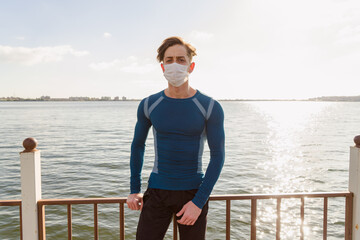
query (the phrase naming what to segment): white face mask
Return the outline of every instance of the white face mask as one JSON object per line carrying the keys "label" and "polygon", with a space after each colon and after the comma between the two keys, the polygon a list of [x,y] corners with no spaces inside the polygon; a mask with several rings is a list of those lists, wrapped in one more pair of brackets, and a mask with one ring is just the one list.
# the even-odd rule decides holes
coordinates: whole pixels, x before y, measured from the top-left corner
{"label": "white face mask", "polygon": [[174,63],[170,64],[163,65],[164,67],[164,75],[165,77],[172,86],[178,87],[180,86],[188,80],[188,74],[189,76],[188,67],[190,66],[186,65],[182,65],[177,63]]}

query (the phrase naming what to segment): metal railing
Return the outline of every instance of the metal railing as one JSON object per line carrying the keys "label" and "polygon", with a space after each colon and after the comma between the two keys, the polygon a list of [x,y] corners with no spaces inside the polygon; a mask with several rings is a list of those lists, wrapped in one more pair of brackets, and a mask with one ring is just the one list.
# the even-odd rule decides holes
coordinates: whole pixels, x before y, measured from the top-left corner
{"label": "metal railing", "polygon": [[[341,197],[345,198],[345,240],[351,240],[352,236],[353,195],[351,192],[333,192],[329,193],[301,193],[279,194],[258,194],[224,195],[212,195],[209,200],[212,201],[226,201],[226,240],[230,240],[231,212],[231,201],[238,200],[251,200],[251,240],[255,240],[257,231],[256,227],[257,209],[257,204],[258,200],[269,199],[277,199],[276,212],[277,212],[276,225],[276,239],[280,240],[281,222],[281,216],[280,212],[282,199],[298,199],[301,201],[300,212],[301,223],[300,228],[300,239],[303,240],[304,236],[303,227],[304,229],[305,198],[321,198],[324,200],[323,219],[323,239],[327,239],[327,227],[328,205],[328,198],[336,198]],[[124,224],[125,220],[124,211],[124,206],[126,203],[126,198],[85,198],[83,199],[43,199],[38,201],[39,240],[46,240],[45,223],[45,206],[52,205],[67,205],[67,217],[68,221],[67,225],[68,231],[68,239],[72,240],[72,205],[83,204],[92,204],[94,211],[94,238],[95,240],[99,239],[98,220],[98,204],[119,204],[120,234],[120,240],[125,240],[125,229]],[[178,239],[176,219],[174,215],[173,228],[174,232],[173,237],[174,240]]]}
{"label": "metal railing", "polygon": [[21,200],[0,200],[0,206],[18,206],[19,208],[20,224],[19,223],[20,227],[19,227],[20,229],[20,238],[21,240],[23,239],[22,226],[22,211]]}
{"label": "metal railing", "polygon": [[[98,240],[98,204],[114,203],[119,204],[120,210],[120,239],[125,239],[125,233],[124,220],[125,222],[124,210],[125,198],[105,198],[71,199],[41,199],[41,162],[40,151],[36,150],[37,142],[34,138],[29,138],[24,140],[23,145],[25,149],[20,155],[21,181],[21,186],[22,200],[16,200],[0,201],[0,206],[18,206],[20,213],[20,230],[21,240],[25,235],[27,239],[46,239],[45,216],[45,206],[50,205],[66,205],[68,219],[67,223],[68,231],[68,239],[72,239],[72,205],[79,204],[92,204],[94,207],[94,237]],[[316,193],[267,194],[232,195],[210,196],[210,201],[226,201],[226,240],[230,239],[231,231],[231,201],[244,200],[250,200],[251,204],[251,230],[250,235],[252,240],[256,239],[257,228],[256,224],[258,204],[258,201],[264,199],[276,199],[276,227],[276,239],[280,239],[281,229],[281,208],[282,200],[292,198],[301,200],[300,213],[301,222],[300,227],[300,239],[304,239],[304,229],[305,199],[310,198],[318,198],[323,199],[323,239],[327,239],[328,198],[335,198],[340,197],[345,198],[345,230],[344,235],[346,240],[355,239],[360,240],[360,233],[358,230],[360,215],[360,191],[358,185],[360,181],[360,173],[358,170],[360,167],[360,135],[354,138],[355,146],[350,148],[349,183],[348,192]],[[177,240],[177,223],[174,216],[174,222],[173,226],[174,230],[173,239]]]}
{"label": "metal railing", "polygon": [[120,227],[120,240],[125,240],[125,227],[124,223],[125,218],[124,213],[124,206],[127,198],[121,197],[123,198],[94,198],[72,199],[43,199],[38,201],[38,210],[39,236],[39,240],[46,240],[45,223],[45,206],[52,205],[67,205],[67,217],[68,221],[67,225],[68,231],[68,239],[71,240],[72,238],[72,205],[85,204],[93,204],[94,208],[94,239],[97,240],[99,239],[98,220],[98,204],[119,204],[119,209],[120,209],[119,213],[120,224],[119,229]]}
{"label": "metal railing", "polygon": [[277,214],[276,223],[276,240],[280,240],[281,220],[280,210],[281,208],[281,199],[297,198],[301,200],[300,215],[301,219],[300,234],[301,232],[300,239],[303,240],[304,238],[304,234],[303,230],[304,224],[304,218],[305,198],[324,198],[323,221],[323,239],[327,239],[327,224],[328,202],[328,198],[343,197],[345,198],[345,240],[352,240],[352,228],[353,206],[353,193],[349,192],[332,192],[330,193],[312,193],[268,194],[260,194],[238,195],[210,196],[210,200],[213,201],[226,200],[226,240],[230,240],[230,226],[231,204],[231,200],[251,200],[251,240],[256,240],[256,229],[257,207],[257,201],[263,199],[276,199],[277,201],[276,209]]}

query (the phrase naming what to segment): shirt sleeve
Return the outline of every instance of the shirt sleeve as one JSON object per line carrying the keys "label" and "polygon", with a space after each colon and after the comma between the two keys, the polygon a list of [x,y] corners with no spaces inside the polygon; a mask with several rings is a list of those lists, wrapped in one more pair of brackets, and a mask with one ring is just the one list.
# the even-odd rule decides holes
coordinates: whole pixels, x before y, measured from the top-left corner
{"label": "shirt sleeve", "polygon": [[149,130],[152,124],[150,120],[145,116],[144,107],[144,103],[145,99],[140,102],[138,107],[137,114],[137,122],[135,128],[133,140],[131,146],[130,169],[131,174],[130,183],[130,194],[141,192],[141,173],[143,165],[144,160],[145,144]]}
{"label": "shirt sleeve", "polygon": [[208,145],[210,150],[210,159],[208,167],[206,171],[204,179],[192,201],[195,205],[201,208],[205,205],[211,193],[213,188],[219,177],[224,163],[225,157],[225,144],[224,121],[224,113],[222,108],[220,104],[215,100],[213,110],[207,122],[206,128]]}

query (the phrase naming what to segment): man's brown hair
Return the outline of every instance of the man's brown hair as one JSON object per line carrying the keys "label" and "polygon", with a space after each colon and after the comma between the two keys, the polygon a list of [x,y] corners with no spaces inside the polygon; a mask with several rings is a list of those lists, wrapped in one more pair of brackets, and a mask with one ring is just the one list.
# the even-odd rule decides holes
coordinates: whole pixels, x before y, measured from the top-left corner
{"label": "man's brown hair", "polygon": [[160,47],[158,48],[157,53],[158,51],[157,59],[160,63],[161,62],[164,60],[164,55],[166,50],[170,47],[176,45],[181,45],[185,47],[187,51],[187,54],[191,62],[193,56],[196,56],[196,48],[191,45],[192,44],[186,43],[181,37],[173,36],[175,37],[170,37],[164,40]]}

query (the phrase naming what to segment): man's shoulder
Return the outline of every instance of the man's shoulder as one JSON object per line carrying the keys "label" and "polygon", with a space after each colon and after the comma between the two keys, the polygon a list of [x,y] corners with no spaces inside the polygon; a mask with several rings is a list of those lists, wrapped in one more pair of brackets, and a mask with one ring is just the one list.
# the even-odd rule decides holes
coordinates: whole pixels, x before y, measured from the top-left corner
{"label": "man's shoulder", "polygon": [[141,100],[141,103],[144,103],[145,101],[149,103],[153,103],[154,102],[158,99],[162,97],[162,93],[163,91],[163,90],[156,93],[152,94],[148,96],[147,96]]}
{"label": "man's shoulder", "polygon": [[214,104],[219,105],[218,101],[216,100],[212,97],[198,90],[197,89],[198,93],[196,97],[200,103],[206,107],[210,105],[210,104]]}
{"label": "man's shoulder", "polygon": [[218,101],[211,97],[201,92],[199,92],[198,97],[199,102],[203,105],[206,110],[207,108],[208,115],[209,113],[208,117],[213,116],[211,115],[223,116],[223,110],[221,105]]}
{"label": "man's shoulder", "polygon": [[156,93],[150,95],[144,99],[144,100],[148,99],[149,103],[155,102],[157,99],[161,98],[163,94],[163,90],[161,91],[160,91]]}

